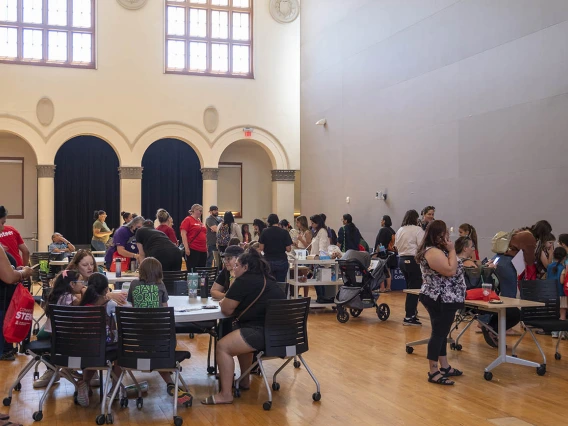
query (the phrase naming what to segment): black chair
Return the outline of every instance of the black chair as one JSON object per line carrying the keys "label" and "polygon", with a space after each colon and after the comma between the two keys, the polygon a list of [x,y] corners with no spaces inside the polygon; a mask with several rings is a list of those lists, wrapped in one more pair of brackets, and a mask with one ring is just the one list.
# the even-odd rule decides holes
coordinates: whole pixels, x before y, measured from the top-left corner
{"label": "black chair", "polygon": [[[32,266],[40,263],[41,259],[42,260],[49,262],[50,258],[50,252],[35,252],[30,254],[30,259]],[[40,281],[39,268],[33,270],[32,279],[35,283]],[[49,267],[49,276],[50,274],[52,279],[56,273],[55,267]]]}
{"label": "black chair", "polygon": [[186,283],[185,286],[187,289],[187,281],[188,271],[163,271],[163,281],[167,291],[168,295],[179,295],[176,289],[176,281],[183,281]]}
{"label": "black chair", "polygon": [[287,299],[290,298],[289,292],[290,286],[290,284],[286,282],[278,282],[277,285],[284,293]]}
{"label": "black chair", "polygon": [[[182,426],[183,419],[177,415],[177,390],[181,381],[185,391],[189,392],[187,387],[180,373],[182,369],[180,363],[184,360],[189,359],[192,355],[187,351],[176,351],[176,338],[174,312],[174,307],[150,308],[117,307],[116,311],[119,337],[117,365],[123,369],[111,398],[113,400],[123,379],[126,372],[130,373],[135,370],[147,372],[157,371],[175,373],[175,386],[173,390],[173,411],[174,425]],[[136,406],[142,409],[143,403],[140,391]],[[191,406],[191,401],[183,405]]]}
{"label": "black chair", "polygon": [[520,291],[521,299],[545,303],[545,306],[539,307],[521,308],[521,321],[524,326],[524,332],[513,347],[512,351],[513,357],[517,347],[528,332],[531,336],[539,350],[543,358],[543,365],[546,366],[546,357],[534,334],[532,329],[541,329],[547,332],[557,331],[560,332],[555,352],[555,359],[560,361],[561,355],[558,350],[563,335],[568,335],[568,321],[563,321],[559,319],[559,298],[557,284],[556,280],[528,280],[526,281],[520,280]]}
{"label": "black chair", "polygon": [[295,358],[299,358],[315,383],[317,390],[312,396],[314,401],[319,401],[321,396],[319,383],[302,356],[302,354],[308,351],[307,320],[311,298],[302,298],[298,299],[278,300],[268,300],[265,321],[265,350],[258,353],[257,359],[235,382],[234,397],[240,397],[239,382],[258,364],[268,393],[268,400],[263,405],[264,410],[270,410],[272,405],[272,394],[263,364],[264,360],[278,358],[286,360],[274,374],[273,378],[272,389],[277,392],[281,386],[276,380],[277,375]]}
{"label": "black chair", "polygon": [[[75,381],[71,375],[72,370],[107,370],[106,381],[103,385],[103,377],[101,373],[101,390],[106,396],[110,389],[112,373],[112,364],[117,358],[117,350],[107,350],[107,335],[106,306],[100,306],[87,307],[51,305],[50,319],[52,327],[51,350],[50,362],[56,372],[52,377],[39,402],[39,410],[33,414],[34,421],[39,421],[43,418],[42,407],[46,398],[58,375],[66,378],[76,386]],[[101,414],[96,417],[96,424],[113,423],[112,414],[110,414],[110,400],[107,407],[107,400],[102,397],[101,406]],[[78,396],[75,392],[75,402]]]}
{"label": "black chair", "polygon": [[211,288],[215,281],[218,275],[218,268],[216,267],[196,267],[195,269],[194,267],[194,272],[200,275],[205,274],[207,279],[208,294],[208,298],[210,296],[211,292]]}

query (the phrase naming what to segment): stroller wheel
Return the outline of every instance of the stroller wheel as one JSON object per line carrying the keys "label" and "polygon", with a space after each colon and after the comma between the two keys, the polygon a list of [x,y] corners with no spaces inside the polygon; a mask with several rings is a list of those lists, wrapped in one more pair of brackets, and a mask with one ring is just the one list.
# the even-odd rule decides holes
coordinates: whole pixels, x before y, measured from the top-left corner
{"label": "stroller wheel", "polygon": [[349,318],[349,314],[345,309],[345,308],[341,306],[338,306],[337,311],[337,319],[340,323],[344,323],[348,322]]}
{"label": "stroller wheel", "polygon": [[381,321],[386,321],[390,316],[390,307],[385,303],[384,303],[377,306],[376,310],[378,317]]}
{"label": "stroller wheel", "polygon": [[362,309],[360,309],[350,308],[349,312],[354,318],[358,317],[362,313]]}

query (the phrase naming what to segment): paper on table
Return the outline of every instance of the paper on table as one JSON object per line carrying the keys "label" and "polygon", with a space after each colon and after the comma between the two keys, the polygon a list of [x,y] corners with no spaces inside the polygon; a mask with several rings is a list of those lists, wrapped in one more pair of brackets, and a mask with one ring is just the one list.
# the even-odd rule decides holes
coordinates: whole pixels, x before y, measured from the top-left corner
{"label": "paper on table", "polygon": [[516,270],[517,271],[517,275],[519,275],[523,273],[525,269],[525,265],[523,253],[523,250],[520,250],[517,254],[512,260],[512,263]]}

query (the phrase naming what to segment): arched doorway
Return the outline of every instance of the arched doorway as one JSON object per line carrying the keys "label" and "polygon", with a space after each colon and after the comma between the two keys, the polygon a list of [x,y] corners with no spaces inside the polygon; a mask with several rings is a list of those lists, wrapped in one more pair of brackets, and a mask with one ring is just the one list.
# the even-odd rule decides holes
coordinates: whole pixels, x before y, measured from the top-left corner
{"label": "arched doorway", "polygon": [[179,239],[179,225],[186,216],[191,205],[197,203],[201,204],[203,196],[203,186],[200,160],[195,151],[186,143],[177,139],[166,138],[158,140],[149,146],[142,159],[143,172],[142,177],[142,214],[147,218],[154,219],[158,208],[165,208],[172,216],[175,223],[174,228]]}
{"label": "arched doorway", "polygon": [[118,171],[119,163],[118,157],[112,147],[102,139],[94,136],[77,136],[64,143],[58,150],[54,160],[56,167],[54,183],[55,195],[55,231],[62,233],[66,238],[74,244],[90,244],[92,233],[93,214],[94,210],[105,210],[108,216],[107,221],[109,228],[116,228],[122,224],[122,220],[120,216],[120,183]]}

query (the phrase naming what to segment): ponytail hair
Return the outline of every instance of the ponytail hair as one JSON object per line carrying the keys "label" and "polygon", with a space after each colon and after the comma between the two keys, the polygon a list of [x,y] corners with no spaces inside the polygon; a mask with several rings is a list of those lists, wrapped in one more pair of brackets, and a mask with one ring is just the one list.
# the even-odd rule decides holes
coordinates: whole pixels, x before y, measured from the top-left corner
{"label": "ponytail hair", "polygon": [[109,288],[109,284],[108,280],[106,276],[100,273],[93,273],[88,280],[88,285],[86,290],[81,299],[80,306],[92,305],[96,303],[100,296],[105,296],[106,292]]}
{"label": "ponytail hair", "polygon": [[473,226],[467,223],[466,223],[459,225],[459,229],[463,231],[467,234],[466,236],[470,238],[473,242],[473,243],[477,250],[478,244],[478,238],[476,230]]}
{"label": "ponytail hair", "polygon": [[269,263],[265,260],[257,250],[253,249],[248,249],[245,253],[241,254],[238,258],[239,263],[243,266],[247,266],[247,271],[256,274],[262,274],[264,278],[272,280],[276,280],[271,274],[270,267]]}
{"label": "ponytail hair", "polygon": [[94,220],[98,220],[98,218],[100,215],[105,213],[105,211],[103,210],[95,210],[94,213]]}

